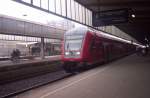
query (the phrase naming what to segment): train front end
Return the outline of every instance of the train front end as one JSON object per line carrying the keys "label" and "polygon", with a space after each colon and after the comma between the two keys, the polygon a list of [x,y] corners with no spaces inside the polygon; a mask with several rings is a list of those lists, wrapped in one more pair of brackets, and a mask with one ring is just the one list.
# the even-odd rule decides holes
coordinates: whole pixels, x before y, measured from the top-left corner
{"label": "train front end", "polygon": [[62,47],[62,55],[63,67],[66,72],[74,72],[82,61],[83,61],[83,51],[84,41],[87,30],[84,28],[75,28],[77,29],[73,29],[68,31],[64,34],[64,39]]}

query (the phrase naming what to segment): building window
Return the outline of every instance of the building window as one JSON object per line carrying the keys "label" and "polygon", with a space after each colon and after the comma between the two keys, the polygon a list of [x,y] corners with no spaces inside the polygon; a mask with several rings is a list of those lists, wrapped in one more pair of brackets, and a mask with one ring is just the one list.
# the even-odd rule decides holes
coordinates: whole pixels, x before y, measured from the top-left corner
{"label": "building window", "polygon": [[56,2],[56,13],[61,15],[61,0],[55,0]]}
{"label": "building window", "polygon": [[62,16],[66,16],[66,1],[68,0],[61,0],[61,4]]}
{"label": "building window", "polygon": [[71,0],[71,9],[72,19],[75,20],[75,18],[76,16],[75,17],[76,11],[75,13],[76,8],[75,10],[75,4],[74,0]]}
{"label": "building window", "polygon": [[79,20],[82,24],[83,23],[82,14],[82,7],[79,3]]}
{"label": "building window", "polygon": [[79,5],[76,1],[75,3],[75,7],[76,11],[75,9],[76,17],[76,21],[79,21]]}
{"label": "building window", "polygon": [[88,14],[88,10],[87,7],[85,13],[86,11],[86,25],[89,25],[89,18]]}
{"label": "building window", "polygon": [[66,0],[67,2],[67,17],[70,18],[71,18],[71,5],[69,4],[71,4],[70,0]]}
{"label": "building window", "polygon": [[41,0],[33,0],[33,5],[40,7],[41,7]]}
{"label": "building window", "polygon": [[83,19],[82,17],[83,21],[84,25],[86,23],[85,20],[86,22],[85,17],[85,7],[82,7],[82,13]]}
{"label": "building window", "polygon": [[43,8],[47,10],[48,10],[48,0],[41,0],[41,8]]}
{"label": "building window", "polygon": [[49,0],[49,11],[54,12],[55,12],[55,0]]}

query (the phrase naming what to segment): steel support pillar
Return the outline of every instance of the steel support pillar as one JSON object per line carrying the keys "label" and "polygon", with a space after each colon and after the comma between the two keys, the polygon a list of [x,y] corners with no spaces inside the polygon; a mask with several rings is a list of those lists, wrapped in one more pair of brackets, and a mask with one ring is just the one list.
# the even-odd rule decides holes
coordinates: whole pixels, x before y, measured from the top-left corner
{"label": "steel support pillar", "polygon": [[40,54],[42,59],[44,59],[44,38],[42,36],[41,41],[41,53]]}

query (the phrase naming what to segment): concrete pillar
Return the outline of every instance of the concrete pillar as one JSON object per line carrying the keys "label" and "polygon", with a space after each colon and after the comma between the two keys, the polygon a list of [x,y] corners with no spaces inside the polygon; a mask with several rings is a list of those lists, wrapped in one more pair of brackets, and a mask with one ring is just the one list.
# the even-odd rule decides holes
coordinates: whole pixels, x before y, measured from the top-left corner
{"label": "concrete pillar", "polygon": [[40,54],[42,59],[44,59],[44,38],[42,36],[41,41],[41,53]]}

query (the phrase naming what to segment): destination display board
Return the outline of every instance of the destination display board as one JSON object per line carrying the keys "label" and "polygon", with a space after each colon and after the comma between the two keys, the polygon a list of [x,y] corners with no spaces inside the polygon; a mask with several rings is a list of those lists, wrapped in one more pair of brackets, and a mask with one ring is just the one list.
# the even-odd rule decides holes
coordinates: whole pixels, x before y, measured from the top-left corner
{"label": "destination display board", "polygon": [[110,10],[106,11],[94,12],[92,14],[92,23],[94,27],[103,26],[111,25],[123,23],[128,22],[128,15],[129,17],[128,9],[119,9],[115,10]]}

